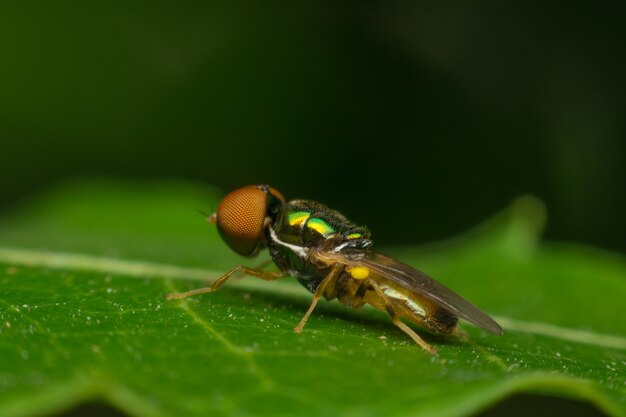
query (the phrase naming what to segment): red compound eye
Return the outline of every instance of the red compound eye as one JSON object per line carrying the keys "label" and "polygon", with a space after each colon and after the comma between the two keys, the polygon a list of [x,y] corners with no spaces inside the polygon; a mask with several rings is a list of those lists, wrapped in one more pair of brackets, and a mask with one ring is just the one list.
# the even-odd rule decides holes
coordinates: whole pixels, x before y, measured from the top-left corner
{"label": "red compound eye", "polygon": [[[264,220],[267,214],[267,202],[268,196],[267,191],[253,185],[240,188],[226,195],[219,204],[216,215],[216,224],[222,238],[232,250],[241,255],[246,256],[253,255],[259,246],[262,237]],[[282,195],[270,187],[269,191],[275,196],[280,199]]]}

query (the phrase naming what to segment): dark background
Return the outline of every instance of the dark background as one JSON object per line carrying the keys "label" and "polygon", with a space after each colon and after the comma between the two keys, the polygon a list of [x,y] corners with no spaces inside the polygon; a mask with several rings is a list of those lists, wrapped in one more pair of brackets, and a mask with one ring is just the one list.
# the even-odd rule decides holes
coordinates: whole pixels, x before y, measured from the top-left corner
{"label": "dark background", "polygon": [[579,241],[621,251],[626,250],[625,227],[626,87],[624,6],[600,2],[535,2],[427,3],[395,1],[348,4],[336,2],[177,2],[171,1],[97,2],[0,2],[0,210],[59,180],[83,176],[174,177],[206,182],[227,190],[251,183],[269,182],[289,198],[304,197],[322,201],[371,226],[378,244],[416,243],[453,236],[480,222],[522,194],[531,193],[544,200],[549,211],[548,238]]}

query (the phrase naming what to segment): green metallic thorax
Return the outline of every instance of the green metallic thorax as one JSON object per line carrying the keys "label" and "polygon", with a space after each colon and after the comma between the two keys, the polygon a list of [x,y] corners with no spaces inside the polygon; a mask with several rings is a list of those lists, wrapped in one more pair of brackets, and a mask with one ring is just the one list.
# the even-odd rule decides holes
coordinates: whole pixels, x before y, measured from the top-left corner
{"label": "green metallic thorax", "polygon": [[340,213],[314,201],[302,200],[292,200],[283,205],[274,224],[275,230],[280,239],[291,244],[307,247],[315,246],[332,236],[340,235],[345,238],[371,237],[368,228],[355,225]]}
{"label": "green metallic thorax", "polygon": [[[314,201],[302,200],[292,200],[282,205],[271,225],[279,241],[302,248],[313,248],[330,243],[334,245],[340,245],[347,242],[357,244],[363,243],[367,245],[371,244],[370,237],[370,231],[365,227],[354,224],[340,213]],[[280,269],[292,275],[308,289],[314,291],[321,281],[328,273],[327,267],[322,269],[312,264],[300,254],[277,242],[270,238],[267,242],[272,258]]]}

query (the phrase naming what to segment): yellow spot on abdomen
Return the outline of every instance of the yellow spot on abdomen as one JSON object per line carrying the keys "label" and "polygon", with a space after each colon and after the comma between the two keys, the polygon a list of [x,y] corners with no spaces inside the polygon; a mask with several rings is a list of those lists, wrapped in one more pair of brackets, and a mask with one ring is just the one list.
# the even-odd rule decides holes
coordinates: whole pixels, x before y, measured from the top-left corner
{"label": "yellow spot on abdomen", "polygon": [[368,269],[364,267],[354,267],[350,268],[347,268],[346,271],[355,279],[359,280],[367,278],[369,275],[369,269]]}

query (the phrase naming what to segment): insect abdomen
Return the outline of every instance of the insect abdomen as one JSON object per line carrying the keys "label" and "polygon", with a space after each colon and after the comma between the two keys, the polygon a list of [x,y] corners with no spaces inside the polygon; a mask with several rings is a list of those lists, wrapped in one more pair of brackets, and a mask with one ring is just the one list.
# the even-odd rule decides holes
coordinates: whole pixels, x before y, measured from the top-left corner
{"label": "insect abdomen", "polygon": [[383,286],[384,295],[390,298],[399,309],[398,313],[403,317],[413,322],[426,328],[433,333],[449,334],[453,332],[457,324],[458,319],[453,313],[418,295],[401,289],[390,286]]}
{"label": "insect abdomen", "polygon": [[454,314],[447,310],[441,307],[436,306],[434,310],[430,312],[429,316],[427,317],[427,321],[432,329],[430,329],[438,333],[449,334],[453,332],[458,322],[458,318]]}

